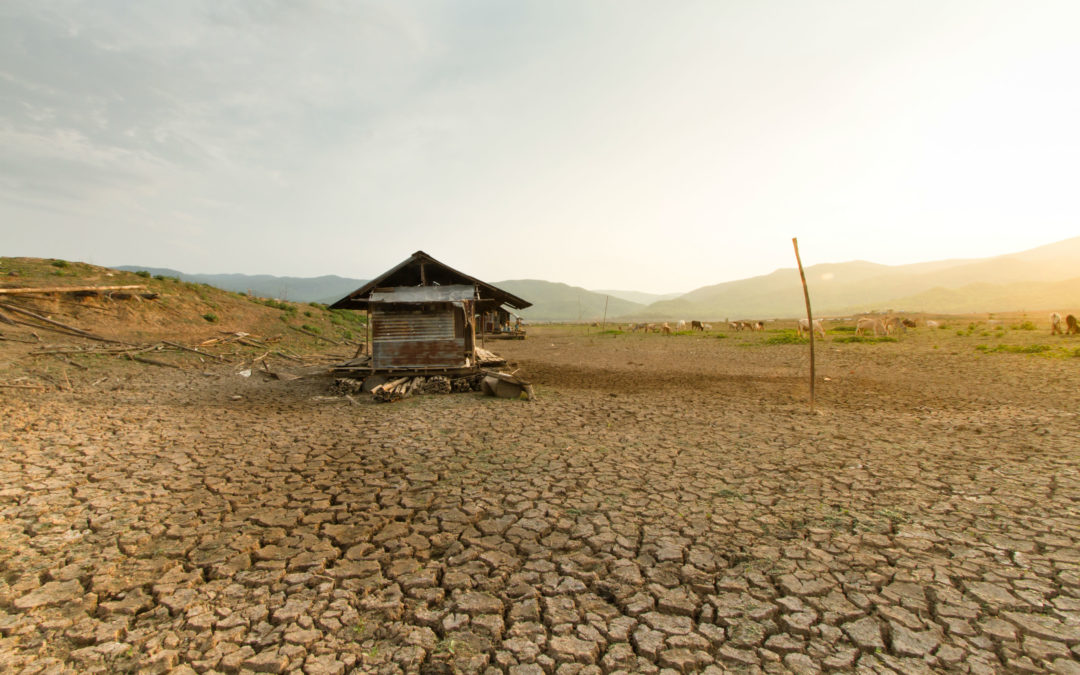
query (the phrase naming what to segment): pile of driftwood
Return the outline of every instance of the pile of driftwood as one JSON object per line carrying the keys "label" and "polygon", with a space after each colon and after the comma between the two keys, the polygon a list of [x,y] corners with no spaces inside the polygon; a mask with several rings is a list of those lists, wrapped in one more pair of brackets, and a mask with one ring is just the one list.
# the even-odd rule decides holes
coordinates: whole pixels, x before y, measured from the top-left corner
{"label": "pile of driftwood", "polygon": [[370,393],[376,402],[394,402],[418,394],[446,394],[454,392],[480,391],[490,395],[505,398],[520,398],[523,394],[531,401],[534,397],[532,385],[510,374],[484,370],[471,375],[456,377],[449,377],[440,375],[426,376],[407,376],[392,378],[376,374],[363,379],[345,377],[336,379],[332,389],[336,393],[348,397],[360,393]]}

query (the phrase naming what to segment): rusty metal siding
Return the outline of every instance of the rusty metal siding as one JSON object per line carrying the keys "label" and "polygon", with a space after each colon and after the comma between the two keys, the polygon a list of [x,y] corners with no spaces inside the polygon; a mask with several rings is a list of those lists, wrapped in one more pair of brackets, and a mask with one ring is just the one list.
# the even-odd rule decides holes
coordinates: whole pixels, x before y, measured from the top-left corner
{"label": "rusty metal siding", "polygon": [[373,368],[378,369],[458,367],[464,365],[466,348],[464,336],[456,329],[459,322],[455,315],[461,313],[461,309],[448,306],[444,308],[407,311],[385,311],[378,309],[372,310],[373,351]]}

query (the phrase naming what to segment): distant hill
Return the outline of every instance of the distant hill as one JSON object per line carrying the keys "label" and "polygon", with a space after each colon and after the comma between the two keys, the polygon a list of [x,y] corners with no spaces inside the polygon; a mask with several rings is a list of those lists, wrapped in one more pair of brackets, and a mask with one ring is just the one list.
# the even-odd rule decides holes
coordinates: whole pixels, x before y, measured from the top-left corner
{"label": "distant hill", "polygon": [[[823,315],[891,308],[943,312],[998,311],[1028,309],[1037,310],[1076,306],[1080,301],[1067,281],[1080,275],[1080,236],[1019,253],[983,259],[939,261],[897,266],[890,266],[861,261],[815,265],[805,269],[815,313]],[[643,311],[648,317],[659,319],[698,318],[702,319],[792,317],[805,313],[798,271],[787,267],[767,275],[699,288],[676,299],[651,304]]]}
{"label": "distant hill", "polygon": [[626,290],[593,290],[592,292],[602,295],[608,295],[612,297],[643,305],[648,305],[656,302],[678,298],[684,294],[680,293],[658,294]]}
{"label": "distant hill", "polygon": [[[1080,306],[1076,279],[1080,277],[1080,236],[1018,253],[983,259],[958,259],[892,266],[863,261],[813,265],[805,269],[815,314],[823,316],[884,309],[961,313],[984,311],[1045,310]],[[680,296],[613,290],[592,291],[555,282],[536,280],[506,280],[494,284],[535,304],[521,313],[525,318],[543,321],[600,321],[607,297],[607,320],[701,320],[781,318],[799,316],[805,312],[800,280],[796,268],[783,268],[766,275],[702,287]],[[238,292],[301,302],[333,303],[367,282],[332,275],[310,278],[233,274],[187,274],[169,269],[124,266],[116,269],[131,271],[142,270]]]}
{"label": "distant hill", "polygon": [[531,302],[534,305],[519,313],[527,319],[546,321],[600,321],[604,314],[605,301],[607,301],[607,316],[609,321],[615,317],[634,313],[644,309],[644,305],[580,288],[565,284],[538,280],[508,280],[493,283],[498,287]]}
{"label": "distant hill", "polygon": [[331,275],[310,278],[284,277],[269,275],[221,274],[189,274],[166,268],[151,268],[135,266],[119,266],[114,269],[133,272],[144,270],[156,275],[179,277],[183,281],[207,284],[225,290],[237,292],[249,292],[256,296],[301,302],[333,303],[365,284],[366,280],[354,279]]}

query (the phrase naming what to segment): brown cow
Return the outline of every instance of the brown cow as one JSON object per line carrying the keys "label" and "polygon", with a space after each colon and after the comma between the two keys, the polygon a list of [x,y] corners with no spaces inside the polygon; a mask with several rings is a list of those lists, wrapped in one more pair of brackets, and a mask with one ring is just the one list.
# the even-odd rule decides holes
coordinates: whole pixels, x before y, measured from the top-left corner
{"label": "brown cow", "polygon": [[1080,325],[1077,320],[1076,316],[1069,314],[1066,318],[1066,323],[1067,327],[1066,334],[1080,334]]}
{"label": "brown cow", "polygon": [[697,320],[691,320],[691,330],[697,330],[704,331],[704,327],[702,322]]}

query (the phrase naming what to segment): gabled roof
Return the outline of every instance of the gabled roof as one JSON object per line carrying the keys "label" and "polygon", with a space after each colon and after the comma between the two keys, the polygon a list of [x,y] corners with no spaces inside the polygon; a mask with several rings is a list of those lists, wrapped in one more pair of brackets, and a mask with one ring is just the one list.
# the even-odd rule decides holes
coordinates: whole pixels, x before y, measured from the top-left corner
{"label": "gabled roof", "polygon": [[366,309],[374,291],[388,288],[401,287],[467,285],[476,287],[478,300],[504,304],[519,310],[532,306],[529,302],[494,286],[458,271],[436,260],[422,251],[417,251],[401,263],[330,306],[333,309]]}

